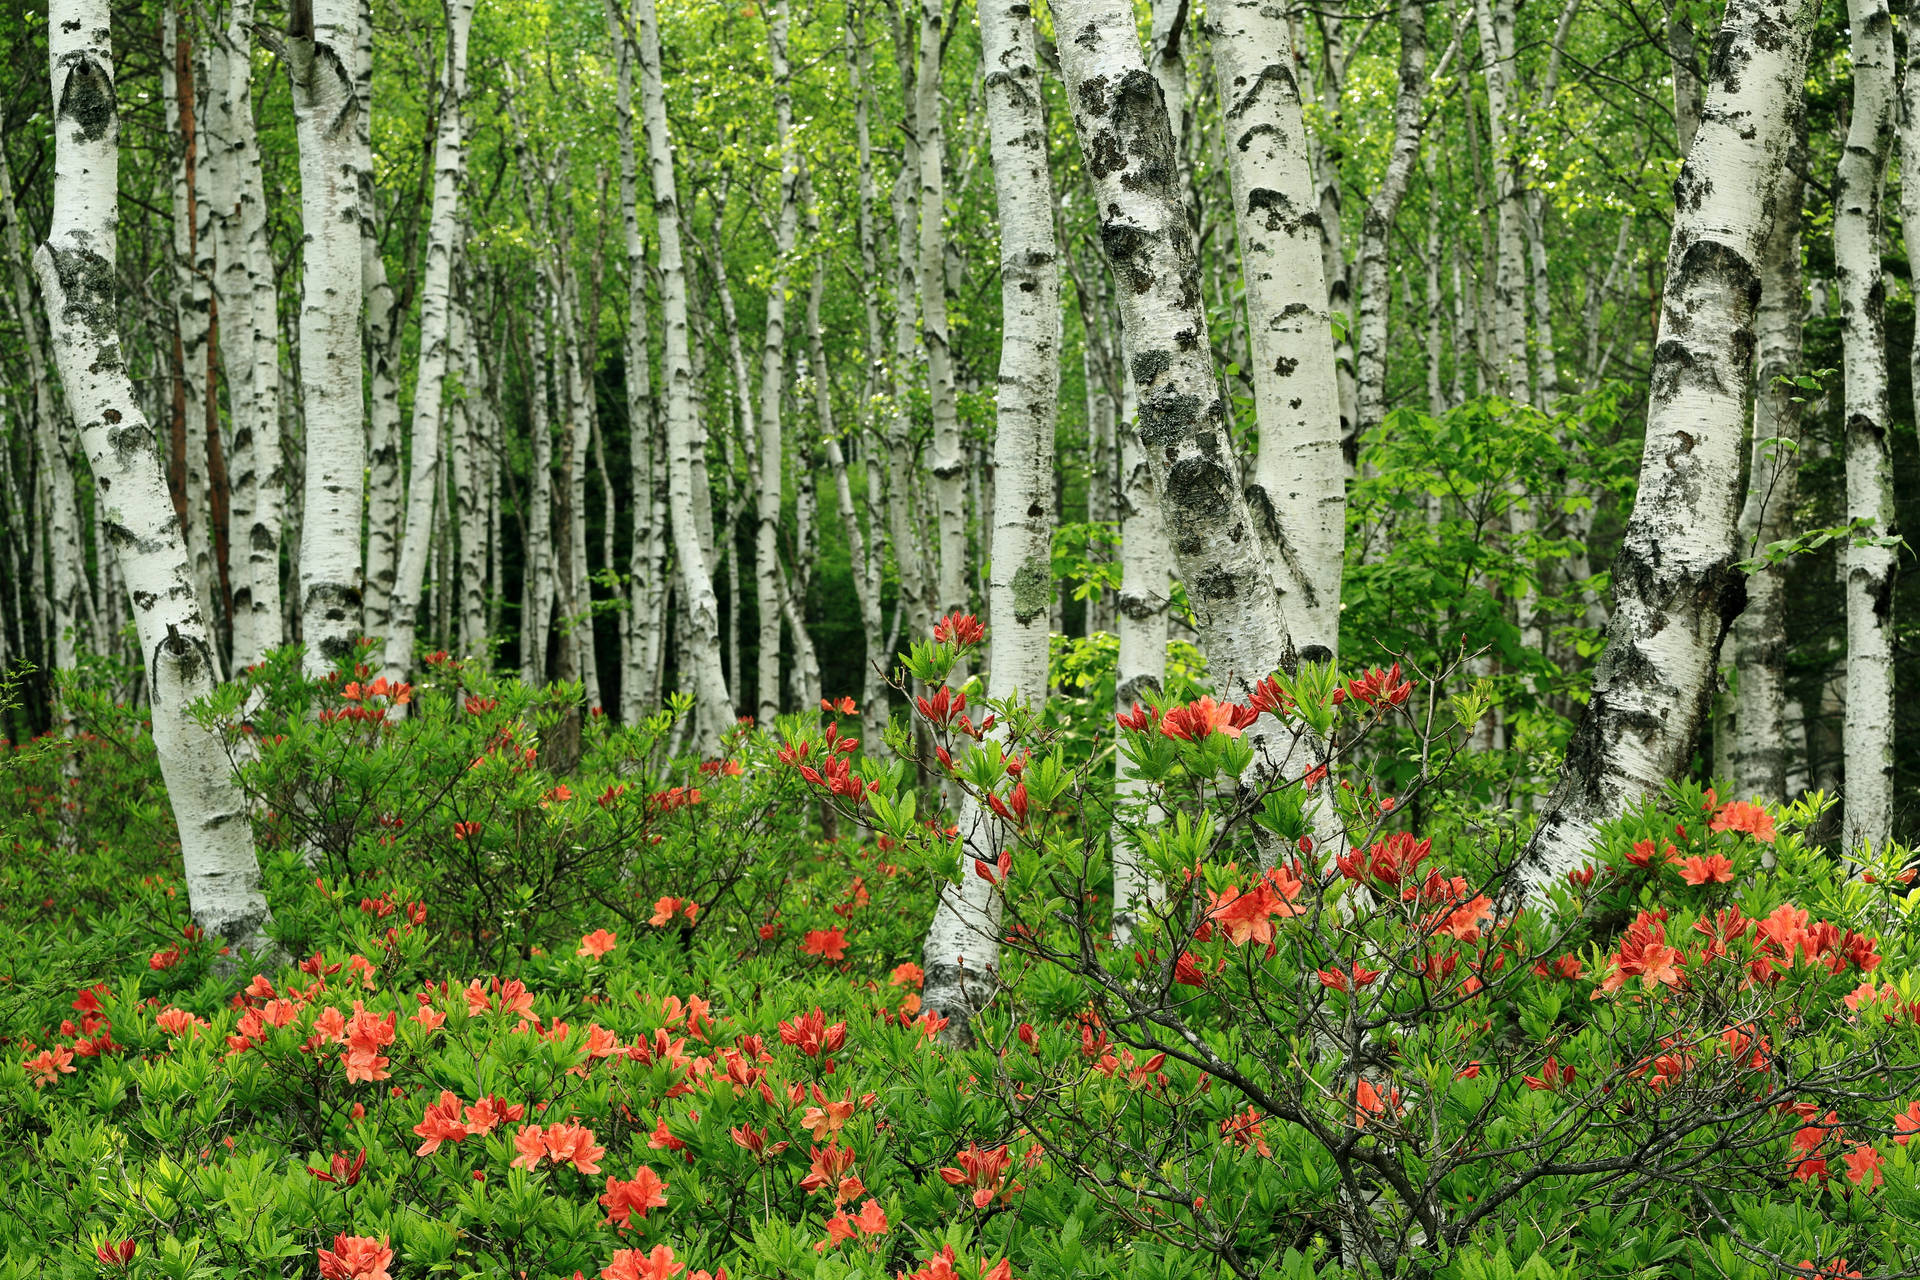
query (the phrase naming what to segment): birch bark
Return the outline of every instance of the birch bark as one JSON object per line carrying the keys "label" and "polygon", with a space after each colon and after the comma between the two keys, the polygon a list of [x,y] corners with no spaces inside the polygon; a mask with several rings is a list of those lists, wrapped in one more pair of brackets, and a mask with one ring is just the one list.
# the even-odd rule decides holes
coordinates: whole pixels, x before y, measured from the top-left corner
{"label": "birch bark", "polygon": [[143,650],[156,750],[180,835],[190,906],[197,926],[239,950],[266,951],[271,918],[263,895],[244,798],[232,778],[221,743],[188,712],[193,702],[214,692],[214,650],[193,584],[186,544],[159,465],[154,435],[136,400],[118,334],[115,285],[119,119],[108,7],[104,0],[51,0],[48,17],[49,67],[55,114],[55,196],[48,236],[34,261],[50,319],[53,354],[95,478],[100,529],[125,577]]}
{"label": "birch bark", "polygon": [[1689,759],[1705,716],[1722,638],[1745,601],[1738,560],[1739,455],[1751,378],[1761,259],[1775,213],[1783,164],[1793,145],[1816,0],[1732,0],[1723,21],[1698,136],[1675,184],[1676,216],[1668,253],[1659,342],[1655,349],[1639,487],[1614,573],[1615,606],[1588,707],[1568,746],[1563,768],[1519,871],[1533,888],[1557,879],[1586,856],[1596,826],[1675,777]]}
{"label": "birch bark", "polygon": [[366,449],[363,435],[361,310],[362,292],[362,232],[355,136],[363,106],[357,98],[350,68],[360,17],[354,0],[294,0],[284,50],[290,77],[300,151],[302,217],[305,230],[298,348],[300,401],[304,409],[306,461],[301,510],[300,593],[306,669],[314,676],[326,675],[349,657],[362,620],[361,535]]}
{"label": "birch bark", "polygon": [[[999,217],[1003,323],[994,448],[995,483],[992,522],[988,696],[997,699],[1020,696],[1037,705],[1047,694],[1050,606],[1054,591],[1051,557],[1053,463],[1059,383],[1059,273],[1039,62],[1030,9],[1025,0],[984,0],[979,9],[991,154]],[[925,1005],[949,1014],[956,1029],[977,1009],[997,967],[1001,900],[996,890],[971,872],[974,858],[994,863],[1008,835],[999,819],[967,792],[960,809],[961,852],[958,880],[943,884],[923,949]]]}
{"label": "birch bark", "polygon": [[[42,327],[41,311],[32,300],[23,223],[15,201],[11,173],[4,155],[0,152],[0,222],[4,222],[4,242],[13,307],[21,327],[31,393],[33,447],[40,460],[38,472],[45,487],[48,518],[36,546],[41,561],[32,575],[37,595],[50,576],[51,594],[40,613],[50,632],[49,652],[56,675],[76,668],[78,648],[89,639],[84,623],[90,613],[80,531],[80,515],[73,475],[78,450],[71,419],[62,412],[55,394]],[[71,732],[72,721],[56,706],[56,715],[64,732]]]}
{"label": "birch bark", "polygon": [[1493,372],[1496,392],[1510,398],[1522,398],[1527,382],[1525,297],[1525,258],[1522,222],[1524,212],[1518,140],[1512,136],[1515,63],[1513,0],[1474,0],[1483,64],[1488,106],[1488,139],[1495,176],[1495,202],[1497,246],[1492,296],[1495,331]]}
{"label": "birch bark", "polygon": [[1846,591],[1847,655],[1844,737],[1843,845],[1850,854],[1864,846],[1877,851],[1891,835],[1893,795],[1893,598],[1896,547],[1879,543],[1895,535],[1881,253],[1882,190],[1893,131],[1894,82],[1892,21],[1885,0],[1848,0],[1853,78],[1852,114],[1836,177],[1833,238],[1840,297],[1844,373],[1847,513],[1850,522],[1865,522],[1866,539],[1856,537],[1843,553]]}
{"label": "birch bark", "polygon": [[[1235,219],[1250,318],[1251,366],[1261,443],[1255,473],[1258,497],[1254,517],[1272,563],[1271,575],[1298,643],[1330,657],[1337,649],[1345,531],[1345,463],[1341,452],[1343,428],[1322,237],[1328,196],[1315,196],[1289,27],[1284,12],[1261,0],[1227,0],[1210,8],[1207,27],[1223,115]],[[1134,373],[1151,404],[1150,382]],[[1130,315],[1125,331],[1137,333]]]}
{"label": "birch bark", "polygon": [[944,0],[921,0],[918,63],[915,81],[915,120],[919,191],[919,281],[923,343],[926,351],[929,398],[933,429],[931,467],[938,528],[938,546],[935,611],[941,614],[968,610],[965,458],[963,453],[954,378],[946,291],[945,156],[942,97],[940,87]]}
{"label": "birch bark", "polygon": [[1423,101],[1427,79],[1426,6],[1419,0],[1400,0],[1397,10],[1400,49],[1392,147],[1386,172],[1362,216],[1357,366],[1357,430],[1363,433],[1378,425],[1385,415],[1386,356],[1390,302],[1387,242],[1421,148]]}
{"label": "birch bark", "polygon": [[687,290],[671,140],[668,131],[654,0],[633,0],[653,197],[659,229],[665,339],[664,373],[667,389],[670,506],[687,622],[687,644],[679,656],[696,690],[694,745],[704,756],[717,755],[720,735],[733,720],[732,705],[720,664],[718,609],[694,517],[694,501],[706,502],[705,493],[695,494],[691,453],[694,430],[692,372],[688,340]]}
{"label": "birch bark", "polygon": [[759,617],[759,654],[756,708],[758,723],[770,725],[780,709],[782,598],[779,557],[779,526],[782,510],[785,449],[782,418],[786,364],[787,263],[793,253],[798,234],[798,158],[793,144],[792,107],[787,54],[788,6],[785,0],[774,0],[769,7],[769,45],[780,174],[780,193],[775,249],[777,264],[767,297],[759,406],[759,478],[756,507],[755,571]]}
{"label": "birch bark", "polygon": [[449,364],[453,266],[461,240],[460,201],[465,149],[462,103],[465,93],[468,40],[475,0],[447,0],[445,11],[447,41],[441,74],[438,132],[435,147],[432,203],[420,304],[420,352],[414,392],[404,534],[398,559],[383,661],[388,679],[401,679],[411,670],[418,612],[434,527],[434,495],[443,480],[440,471],[441,418]]}
{"label": "birch bark", "polygon": [[219,267],[215,280],[220,313],[219,342],[228,392],[232,446],[229,453],[232,499],[228,573],[233,592],[232,649],[235,669],[252,665],[283,642],[280,561],[285,481],[279,432],[279,330],[275,273],[268,231],[258,134],[252,106],[252,0],[232,0],[221,40],[225,75],[211,90],[219,96],[219,130],[213,141],[223,150],[225,198],[215,212]]}

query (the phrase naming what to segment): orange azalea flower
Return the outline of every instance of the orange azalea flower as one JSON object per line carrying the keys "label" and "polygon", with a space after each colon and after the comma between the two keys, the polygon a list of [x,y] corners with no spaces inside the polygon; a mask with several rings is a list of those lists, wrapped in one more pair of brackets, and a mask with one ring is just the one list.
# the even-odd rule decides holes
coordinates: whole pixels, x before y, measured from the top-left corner
{"label": "orange azalea flower", "polygon": [[59,1074],[70,1074],[76,1071],[71,1064],[74,1056],[72,1050],[63,1046],[57,1046],[26,1060],[23,1064],[27,1070],[35,1076],[34,1083],[37,1089],[57,1080]]}
{"label": "orange azalea flower", "polygon": [[1777,838],[1773,817],[1762,806],[1744,801],[1734,801],[1721,808],[1710,822],[1710,831],[1734,831],[1747,833],[1760,843],[1772,843]]}
{"label": "orange azalea flower", "polygon": [[893,986],[909,985],[917,990],[924,984],[924,970],[918,965],[909,961],[896,966],[890,975],[889,984]]}
{"label": "orange azalea flower", "polygon": [[666,927],[680,910],[681,900],[670,896],[663,896],[654,904],[654,911],[648,923],[654,927]]}
{"label": "orange azalea flower", "polygon": [[318,1249],[317,1256],[321,1280],[392,1280],[388,1268],[391,1264],[393,1253],[385,1238],[376,1239],[338,1234],[332,1250]]}
{"label": "orange azalea flower", "polygon": [[468,1134],[467,1128],[460,1122],[461,1106],[459,1098],[453,1092],[442,1090],[439,1102],[428,1106],[421,1122],[413,1127],[413,1132],[425,1140],[416,1151],[417,1156],[430,1156],[446,1141],[461,1142]]}
{"label": "orange azalea flower", "polygon": [[606,1182],[606,1190],[599,1201],[608,1208],[609,1220],[621,1227],[631,1226],[631,1216],[637,1213],[643,1220],[651,1209],[664,1207],[667,1203],[666,1191],[668,1184],[649,1167],[643,1165],[638,1167],[633,1180],[623,1181],[609,1175]]}
{"label": "orange azalea flower", "polygon": [[589,956],[595,959],[603,958],[617,946],[617,935],[603,928],[583,936],[579,947],[576,952],[576,956]]}
{"label": "orange azalea flower", "polygon": [[670,1245],[662,1244],[655,1246],[649,1254],[636,1249],[617,1251],[608,1266],[601,1271],[602,1280],[671,1280],[685,1270],[685,1265],[677,1261]]}
{"label": "orange azalea flower", "polygon": [[1916,1132],[1920,1132],[1920,1101],[1915,1101],[1903,1112],[1896,1115],[1894,1120],[1896,1133],[1893,1140],[1897,1145],[1906,1146]]}
{"label": "orange azalea flower", "polygon": [[1709,857],[1689,856],[1682,862],[1677,862],[1682,878],[1687,884],[1695,886],[1714,883],[1731,883],[1733,879],[1731,862],[1722,855],[1716,854]]}
{"label": "orange azalea flower", "polygon": [[1884,1157],[1870,1144],[1858,1143],[1843,1158],[1847,1168],[1849,1181],[1856,1185],[1866,1184],[1868,1191],[1883,1185],[1884,1179],[1881,1169]]}
{"label": "orange azalea flower", "polygon": [[1258,718],[1258,713],[1251,708],[1239,706],[1230,702],[1218,703],[1209,695],[1204,695],[1186,705],[1168,710],[1160,721],[1160,731],[1166,737],[1190,741],[1202,741],[1216,730],[1236,739]]}
{"label": "orange azalea flower", "polygon": [[844,960],[846,954],[847,940],[840,925],[828,930],[811,930],[805,934],[801,950],[803,954],[819,956],[830,961]]}

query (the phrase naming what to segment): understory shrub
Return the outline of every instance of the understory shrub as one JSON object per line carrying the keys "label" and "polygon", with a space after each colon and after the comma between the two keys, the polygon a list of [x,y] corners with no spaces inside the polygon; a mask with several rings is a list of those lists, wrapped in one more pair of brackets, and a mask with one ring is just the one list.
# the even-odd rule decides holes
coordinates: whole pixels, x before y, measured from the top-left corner
{"label": "understory shrub", "polygon": [[[438,655],[415,685],[391,685],[357,669],[310,681],[287,654],[233,684],[203,713],[222,730],[250,800],[284,958],[229,979],[190,925],[149,743],[136,712],[84,698],[74,740],[23,743],[6,755],[0,941],[0,1141],[0,1277],[456,1276],[1065,1278],[1893,1275],[1913,1265],[1920,1200],[1908,1138],[1920,1129],[1920,1003],[1904,854],[1841,868],[1806,839],[1827,801],[1768,806],[1681,784],[1608,828],[1588,864],[1546,897],[1519,902],[1505,888],[1526,822],[1455,793],[1486,692],[1455,667],[1275,673],[1242,705],[1215,700],[1177,666],[1166,696],[1095,724],[1083,700],[982,700],[977,681],[947,686],[977,630],[949,625],[898,676],[915,721],[863,745],[851,700],[731,733],[717,761],[674,755],[675,706],[635,727],[580,716],[577,688],[533,689]],[[940,886],[957,873],[991,885],[1002,949],[971,1024],[922,1007],[920,945]],[[1155,889],[1114,918],[1114,849],[1135,851]],[[1088,700],[1102,696],[1098,657],[1074,653]],[[1114,786],[1116,742],[1134,783]]]}

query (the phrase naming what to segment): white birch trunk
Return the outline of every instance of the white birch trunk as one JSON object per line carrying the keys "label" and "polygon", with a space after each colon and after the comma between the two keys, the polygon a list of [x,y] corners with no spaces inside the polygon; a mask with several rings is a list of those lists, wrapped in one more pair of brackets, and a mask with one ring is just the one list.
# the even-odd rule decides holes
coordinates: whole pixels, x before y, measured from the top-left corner
{"label": "white birch trunk", "polygon": [[921,0],[918,63],[915,81],[915,118],[919,187],[919,291],[933,434],[930,462],[938,533],[936,614],[969,610],[965,470],[953,369],[946,290],[945,157],[942,96],[940,92],[941,57],[945,6],[943,0]]}
{"label": "white birch trunk", "polygon": [[457,597],[458,653],[490,665],[485,610],[488,537],[487,499],[482,486],[486,469],[482,459],[492,448],[492,436],[485,430],[490,420],[484,406],[484,381],[480,364],[480,345],[470,311],[470,301],[455,300],[450,336],[451,351],[459,370],[458,387],[448,403],[450,439],[454,456],[453,478],[456,497],[458,566],[451,585]]}
{"label": "white birch trunk", "polygon": [[[1797,493],[1801,407],[1796,388],[1778,382],[1800,371],[1804,301],[1801,270],[1802,181],[1797,166],[1805,160],[1804,144],[1799,144],[1783,171],[1776,220],[1762,260],[1761,299],[1756,317],[1757,365],[1748,487],[1738,524],[1742,554],[1750,557],[1767,544],[1790,536]],[[1787,774],[1791,752],[1785,689],[1786,625],[1785,564],[1760,569],[1747,578],[1747,606],[1732,625],[1733,665],[1736,673],[1727,774],[1739,798],[1788,799]]]}
{"label": "white birch trunk", "polygon": [[1707,710],[1721,641],[1745,599],[1738,570],[1739,458],[1752,375],[1753,327],[1763,256],[1800,107],[1815,0],[1734,0],[1728,6],[1699,134],[1675,185],[1676,218],[1668,253],[1659,342],[1655,350],[1639,488],[1614,575],[1615,606],[1589,705],[1567,748],[1566,760],[1520,871],[1533,887],[1556,880],[1587,857],[1595,828],[1678,775],[1691,756]]}
{"label": "white birch trunk", "polygon": [[1209,11],[1208,32],[1223,114],[1235,220],[1250,319],[1251,368],[1261,443],[1255,473],[1259,503],[1253,515],[1272,563],[1271,574],[1296,642],[1327,658],[1336,652],[1345,537],[1343,431],[1322,232],[1329,199],[1337,209],[1338,196],[1315,195],[1288,23],[1283,12],[1259,0],[1228,0]]}
{"label": "white birch trunk", "polygon": [[733,722],[732,705],[720,663],[718,609],[695,521],[694,503],[708,501],[704,491],[696,492],[693,480],[693,396],[686,279],[671,141],[668,132],[654,0],[633,0],[653,196],[660,237],[659,264],[662,278],[665,345],[663,372],[667,387],[668,446],[673,538],[680,564],[680,583],[687,621],[687,643],[678,656],[697,696],[693,745],[704,757],[717,754],[720,734]]}
{"label": "white birch trunk", "polygon": [[[785,449],[782,418],[786,364],[787,265],[798,237],[798,159],[792,139],[792,101],[788,81],[787,44],[788,15],[786,0],[774,0],[769,7],[769,47],[780,172],[774,276],[767,296],[759,405],[758,444],[759,474],[756,499],[755,571],[759,626],[756,713],[759,724],[770,725],[780,709],[782,598],[779,557],[779,524],[782,512]],[[796,646],[804,638],[796,633]]]}
{"label": "white birch trunk", "polygon": [[354,0],[295,0],[285,44],[300,150],[302,216],[305,233],[302,255],[303,292],[299,323],[299,399],[303,408],[306,463],[301,507],[300,574],[301,627],[308,673],[322,677],[348,659],[362,620],[361,535],[366,452],[363,434],[361,213],[355,151],[356,117],[365,107],[357,101],[351,70],[360,15]]}
{"label": "white birch trunk", "polygon": [[[1059,272],[1039,61],[1030,10],[1024,0],[983,0],[980,11],[988,123],[999,218],[1003,329],[994,448],[995,488],[992,521],[988,695],[997,699],[1018,696],[1037,706],[1047,695],[1050,605],[1054,594],[1051,553],[1054,450],[1059,384]],[[948,1014],[959,1029],[991,990],[998,961],[1001,895],[973,872],[974,859],[994,864],[1008,836],[1003,822],[968,793],[960,808],[961,849],[957,880],[943,884],[923,949],[925,1005]]]}
{"label": "white birch trunk", "polygon": [[[62,410],[56,396],[43,335],[41,310],[33,303],[23,225],[14,197],[11,174],[4,155],[0,153],[0,222],[4,222],[4,245],[13,307],[24,336],[23,344],[31,390],[32,447],[40,462],[36,469],[45,493],[45,518],[22,526],[41,525],[41,535],[34,545],[37,561],[31,579],[37,597],[51,578],[51,595],[37,600],[38,612],[50,634],[49,651],[55,676],[76,669],[78,649],[89,639],[84,623],[90,613],[81,539],[79,506],[73,476],[78,451],[71,420]],[[73,725],[61,699],[54,711],[63,733],[70,733]]]}
{"label": "white birch trunk", "polygon": [[1492,294],[1494,331],[1494,391],[1509,398],[1523,398],[1527,383],[1525,294],[1524,209],[1517,138],[1511,136],[1515,67],[1513,0],[1474,0],[1486,85],[1489,125],[1488,139],[1495,178],[1496,248]]}
{"label": "white birch trunk", "polygon": [[407,484],[404,534],[397,563],[388,630],[385,636],[383,663],[388,679],[402,679],[412,668],[417,617],[434,529],[434,494],[443,481],[440,470],[441,417],[450,357],[450,321],[453,265],[461,239],[460,205],[465,146],[462,104],[465,94],[468,39],[475,0],[448,0],[445,11],[447,39],[440,86],[439,123],[434,154],[433,190],[420,304],[420,350],[412,409],[410,470]]}
{"label": "white birch trunk", "polygon": [[[1892,137],[1894,94],[1894,50],[1891,19],[1885,0],[1848,0],[1853,86],[1852,113],[1836,179],[1833,237],[1840,296],[1844,372],[1847,514],[1850,521],[1866,521],[1869,539],[1890,539],[1896,534],[1891,453],[1881,256],[1882,189]],[[1890,545],[1860,545],[1858,539],[1844,550],[1847,635],[1843,844],[1847,853],[1880,849],[1891,835],[1893,803],[1893,591],[1898,549]]]}
{"label": "white birch trunk", "polygon": [[1357,367],[1357,430],[1363,434],[1383,421],[1386,407],[1386,361],[1390,299],[1388,237],[1411,178],[1412,169],[1420,153],[1427,71],[1426,6],[1419,0],[1400,0],[1397,10],[1400,45],[1393,141],[1386,172],[1362,216]]}
{"label": "white birch trunk", "polygon": [[371,0],[359,0],[360,28],[355,39],[353,74],[356,98],[361,106],[355,133],[356,176],[361,204],[361,253],[367,371],[368,484],[365,505],[367,526],[363,614],[365,635],[384,638],[389,632],[404,511],[401,462],[400,341],[405,318],[386,270],[379,239],[379,202],[374,183],[370,131],[373,62]]}
{"label": "white birch trunk", "polygon": [[529,584],[527,590],[528,615],[522,622],[523,675],[529,684],[544,685],[547,679],[549,630],[555,595],[553,524],[552,436],[549,414],[549,371],[546,340],[549,315],[546,284],[543,279],[536,282],[536,304],[528,325],[529,343],[528,383],[530,450],[527,559]]}
{"label": "white birch trunk", "polygon": [[284,475],[279,434],[279,388],[277,292],[267,221],[259,144],[252,106],[252,0],[232,0],[221,42],[223,77],[209,88],[219,105],[212,142],[221,149],[220,194],[214,211],[219,263],[215,291],[220,310],[219,340],[228,393],[232,444],[228,457],[231,495],[228,576],[233,590],[232,649],[235,670],[252,665],[284,642],[280,569]]}
{"label": "white birch trunk", "polygon": [[197,926],[239,950],[266,951],[271,918],[263,894],[244,797],[233,781],[222,745],[188,711],[193,702],[214,692],[215,670],[212,642],[195,592],[186,545],[160,466],[154,436],[136,401],[117,330],[115,283],[119,122],[108,7],[103,0],[52,0],[49,13],[49,65],[55,114],[55,195],[48,236],[36,255],[35,266],[51,320],[53,354],[95,478],[100,530],[123,574],[132,601],[149,688],[153,736],[169,800],[179,829],[190,906]]}

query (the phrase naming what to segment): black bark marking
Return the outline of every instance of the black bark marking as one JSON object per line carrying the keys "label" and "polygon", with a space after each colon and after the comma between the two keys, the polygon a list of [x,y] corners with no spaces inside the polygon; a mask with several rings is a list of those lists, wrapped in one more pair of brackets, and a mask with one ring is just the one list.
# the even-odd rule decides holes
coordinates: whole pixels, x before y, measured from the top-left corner
{"label": "black bark marking", "polygon": [[107,136],[117,119],[113,80],[89,52],[71,56],[66,78],[62,86],[58,115],[74,122],[79,128],[82,140],[89,143],[98,142]]}
{"label": "black bark marking", "polygon": [[1158,350],[1150,350],[1134,354],[1132,361],[1132,371],[1136,387],[1142,390],[1150,389],[1153,383],[1172,366],[1172,357],[1170,353]]}
{"label": "black bark marking", "polygon": [[1200,397],[1170,389],[1143,398],[1138,409],[1138,430],[1143,444],[1152,447],[1173,443],[1190,435],[1199,423],[1203,410]]}

